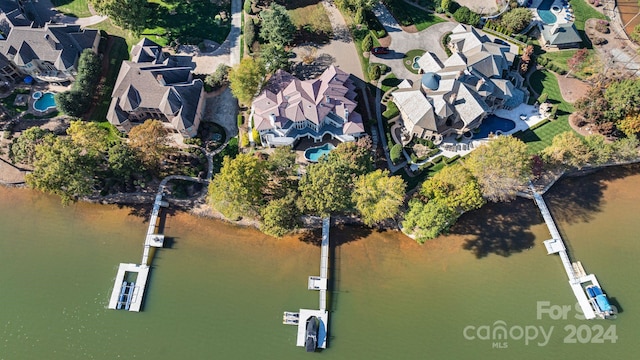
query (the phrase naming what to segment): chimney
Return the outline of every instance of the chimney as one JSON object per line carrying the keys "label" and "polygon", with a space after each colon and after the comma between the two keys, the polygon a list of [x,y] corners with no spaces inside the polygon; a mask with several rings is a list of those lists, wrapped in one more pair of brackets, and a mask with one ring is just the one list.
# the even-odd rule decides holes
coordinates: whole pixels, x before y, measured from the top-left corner
{"label": "chimney", "polygon": [[328,104],[330,104],[330,99],[329,95],[325,95],[325,102]]}
{"label": "chimney", "polygon": [[345,108],[344,113],[344,117],[345,121],[348,121],[349,117],[349,110]]}
{"label": "chimney", "polygon": [[479,79],[476,85],[476,91],[479,91],[481,87],[485,84],[485,82],[484,78],[480,78],[482,79]]}
{"label": "chimney", "polygon": [[272,127],[275,127],[276,118],[275,113],[274,115],[273,113],[269,115],[269,120]]}
{"label": "chimney", "polygon": [[457,93],[453,92],[455,93],[452,93],[449,99],[449,103],[453,105],[454,105],[455,102],[457,98]]}
{"label": "chimney", "polygon": [[157,81],[164,86],[166,86],[166,83],[162,74],[158,74],[156,77]]}

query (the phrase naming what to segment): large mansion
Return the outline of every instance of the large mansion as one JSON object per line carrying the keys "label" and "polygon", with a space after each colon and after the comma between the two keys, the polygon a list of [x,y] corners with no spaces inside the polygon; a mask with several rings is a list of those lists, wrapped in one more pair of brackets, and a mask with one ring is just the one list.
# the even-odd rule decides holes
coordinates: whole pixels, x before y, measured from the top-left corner
{"label": "large mansion", "polygon": [[485,36],[481,35],[472,27],[459,24],[450,35],[450,48],[453,55],[442,61],[432,52],[426,52],[418,61],[422,75],[421,81],[412,85],[407,80],[400,84],[398,90],[392,93],[393,99],[401,114],[406,142],[415,137],[437,141],[448,135],[460,135],[479,127],[486,115],[497,109],[514,107],[520,104],[524,98],[524,92],[516,87],[523,81],[518,74],[509,70],[516,56],[510,50],[510,46],[493,43]]}
{"label": "large mansion", "polygon": [[323,136],[328,135],[343,142],[352,141],[365,133],[361,115],[354,110],[357,106],[355,88],[347,73],[334,66],[330,66],[318,79],[301,81],[285,71],[279,70],[272,76],[264,90],[252,103],[251,114],[255,128],[259,131],[263,144],[270,146],[292,146],[296,140],[305,137],[311,138],[315,141],[321,141]]}

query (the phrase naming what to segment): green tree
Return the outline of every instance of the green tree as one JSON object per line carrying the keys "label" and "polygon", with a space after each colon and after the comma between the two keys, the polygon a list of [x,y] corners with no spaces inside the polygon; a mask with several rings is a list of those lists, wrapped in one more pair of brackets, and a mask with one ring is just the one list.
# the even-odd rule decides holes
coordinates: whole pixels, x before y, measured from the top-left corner
{"label": "green tree", "polygon": [[417,199],[412,199],[409,203],[409,209],[405,216],[402,226],[405,230],[413,235],[418,243],[423,244],[426,240],[430,240],[447,231],[457,218],[458,214],[441,199],[437,199],[431,200],[425,203]]}
{"label": "green tree", "polygon": [[613,160],[618,161],[627,161],[637,159],[639,155],[638,148],[640,141],[635,136],[630,138],[625,138],[617,140],[613,144]]}
{"label": "green tree", "polygon": [[608,162],[612,159],[613,155],[614,149],[611,143],[607,143],[604,136],[599,134],[594,134],[583,137],[582,141],[589,151],[590,156],[589,161],[592,165],[599,165],[604,164]]}
{"label": "green tree", "polygon": [[351,191],[353,184],[352,177],[347,166],[339,162],[331,162],[326,159],[321,159],[318,163],[308,166],[306,174],[300,179],[299,189],[301,193],[301,198],[304,199],[303,207],[306,212],[324,217],[339,212],[343,212],[352,208]]}
{"label": "green tree", "polygon": [[133,31],[136,36],[140,34],[145,28],[147,23],[147,19],[151,18],[151,9],[149,8],[147,0],[94,0],[92,1],[97,11],[110,17],[111,20],[117,25],[125,29]]}
{"label": "green tree", "polygon": [[153,171],[159,171],[161,162],[171,151],[169,144],[169,134],[167,130],[159,120],[146,120],[143,124],[133,127],[128,135],[128,145],[141,156],[141,160],[146,168]]}
{"label": "green tree", "polygon": [[100,156],[105,155],[109,147],[108,131],[106,129],[102,128],[95,122],[72,121],[67,131],[75,145],[92,156]]}
{"label": "green tree", "polygon": [[589,163],[592,157],[589,147],[581,140],[575,132],[571,131],[567,131],[554,136],[551,145],[542,150],[542,154],[546,161],[553,162],[570,166],[580,168]]}
{"label": "green tree", "polygon": [[36,152],[36,147],[40,144],[45,142],[51,145],[54,141],[54,135],[49,131],[36,126],[23,131],[21,135],[13,140],[9,149],[9,156],[12,161],[16,163],[20,163],[30,165],[34,163]]}
{"label": "green tree", "polygon": [[37,146],[33,172],[25,176],[25,180],[28,186],[35,189],[60,196],[62,203],[66,205],[71,201],[75,201],[78,197],[91,194],[95,184],[94,177],[96,169],[96,164],[91,157],[83,155],[83,150],[78,147],[69,139],[56,138],[52,145],[43,143]]}
{"label": "green tree", "polygon": [[262,19],[260,33],[261,38],[265,40],[268,43],[283,47],[291,42],[295,31],[295,27],[285,7],[274,2],[269,7],[266,11],[262,11],[260,15]]}
{"label": "green tree", "polygon": [[209,201],[212,207],[228,218],[234,220],[244,216],[255,217],[263,201],[263,196],[262,192],[266,185],[267,179],[267,175],[265,171],[265,164],[254,156],[249,154],[239,154],[233,159],[227,156],[224,157],[222,167],[219,173],[211,180],[208,190]]}
{"label": "green tree", "polygon": [[447,12],[451,12],[451,8],[452,0],[441,0],[441,5],[440,5],[443,10],[443,11]]}
{"label": "green tree", "polygon": [[256,146],[261,146],[261,139],[259,131],[255,128],[253,128],[252,131],[252,137],[254,142]]}
{"label": "green tree", "polygon": [[204,82],[212,90],[216,90],[228,84],[228,75],[231,68],[224,64],[219,64],[215,71],[212,73],[207,75]]}
{"label": "green tree", "polygon": [[88,110],[100,79],[101,69],[101,65],[99,57],[90,49],[85,49],[81,54],[78,61],[78,73],[75,81],[70,91],[55,94],[55,99],[59,109],[66,114],[75,117],[80,117]]}
{"label": "green tree", "polygon": [[617,81],[610,84],[606,89],[604,96],[609,106],[605,112],[605,116],[609,121],[616,122],[624,118],[628,115],[640,112],[640,80],[632,79],[627,79],[625,80]]}
{"label": "green tree", "polygon": [[377,80],[380,78],[381,74],[381,69],[379,65],[377,64],[373,64],[369,66],[368,73],[370,79],[373,80]]}
{"label": "green tree", "polygon": [[456,164],[446,167],[424,182],[419,193],[429,199],[438,199],[444,201],[455,212],[460,214],[467,211],[480,208],[485,202],[477,179],[472,175],[470,171],[459,164]]}
{"label": "green tree", "polygon": [[266,44],[261,47],[260,57],[267,73],[272,74],[279,70],[283,70],[288,71],[290,67],[289,56],[282,46],[271,44]]}
{"label": "green tree", "polygon": [[368,52],[372,49],[373,45],[373,42],[372,37],[370,33],[368,33],[364,38],[361,44],[362,50],[364,52]]}
{"label": "green tree", "polygon": [[527,146],[520,140],[511,136],[500,136],[495,139],[471,152],[464,165],[472,173],[479,183],[484,197],[491,201],[507,201],[513,199],[518,191],[527,180],[531,172],[530,161],[530,157],[527,151]]}
{"label": "green tree", "polygon": [[266,72],[264,65],[261,61],[249,57],[242,59],[240,63],[232,68],[229,74],[230,87],[233,94],[241,103],[249,104],[260,89],[263,83]]}
{"label": "green tree", "polygon": [[616,124],[617,128],[623,132],[627,137],[632,137],[637,136],[640,132],[640,114],[634,114],[632,115],[628,115]]}
{"label": "green tree", "polygon": [[462,6],[454,12],[453,16],[455,20],[461,23],[468,24],[472,26],[477,26],[480,19],[480,16],[472,11],[466,6]]}
{"label": "green tree", "polygon": [[395,164],[399,163],[401,159],[402,155],[402,145],[396,143],[393,146],[390,150],[390,155],[391,161]]}
{"label": "green tree", "polygon": [[295,192],[291,192],[290,194],[284,197],[271,200],[267,205],[260,210],[260,212],[262,219],[261,231],[268,235],[276,237],[281,237],[298,227],[298,219],[300,213],[296,204],[296,196]]}
{"label": "green tree", "polygon": [[357,176],[373,171],[372,144],[370,136],[364,136],[353,142],[347,142],[339,144],[336,148],[329,153],[328,160],[333,163],[339,163],[349,169],[350,174]]}
{"label": "green tree", "polygon": [[268,159],[266,162],[266,168],[269,175],[268,178],[268,184],[266,192],[266,198],[273,199],[283,198],[293,190],[297,189],[297,179],[296,172],[297,166],[295,162],[296,154],[290,147],[278,147],[270,154]]}
{"label": "green tree", "polygon": [[108,152],[108,164],[109,168],[115,177],[118,178],[124,182],[128,182],[135,174],[139,174],[145,171],[143,164],[138,153],[126,143],[120,142],[110,148]]}
{"label": "green tree", "polygon": [[402,178],[398,176],[390,176],[389,170],[376,170],[376,171],[359,176],[356,181],[352,198],[355,207],[361,215],[363,221],[366,225],[371,226],[386,219],[394,218],[398,213],[404,199],[406,185]]}
{"label": "green tree", "polygon": [[532,14],[529,8],[521,7],[512,9],[502,15],[500,22],[510,33],[518,33],[528,26],[532,19]]}

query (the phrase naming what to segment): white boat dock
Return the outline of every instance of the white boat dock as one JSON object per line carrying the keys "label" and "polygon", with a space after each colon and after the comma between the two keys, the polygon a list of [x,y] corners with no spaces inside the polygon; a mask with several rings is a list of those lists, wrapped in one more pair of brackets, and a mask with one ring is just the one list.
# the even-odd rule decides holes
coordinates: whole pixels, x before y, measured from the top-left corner
{"label": "white boat dock", "polygon": [[[160,222],[160,208],[169,206],[167,202],[162,200],[162,187],[156,196],[145,239],[141,264],[121,263],[116,276],[108,307],[110,309],[121,309],[135,312],[139,312],[141,308],[145,291],[150,268],[150,249],[153,247],[163,247],[164,241],[164,235],[158,233]],[[128,278],[127,274],[132,274],[135,273],[137,278],[131,285],[123,284]],[[121,298],[125,299],[124,304]]]}
{"label": "white boat dock", "polygon": [[121,308],[125,308],[124,304],[121,303],[120,298],[123,282],[125,281],[127,273],[136,273],[137,277],[132,288],[128,293],[127,299],[128,305],[128,311],[139,312],[141,307],[148,277],[149,271],[149,267],[145,265],[141,265],[128,263],[121,263],[119,267],[108,307],[110,309],[118,309],[118,305],[120,304]]}
{"label": "white boat dock", "polygon": [[548,254],[559,254],[569,281],[570,286],[586,319],[605,318],[606,314],[600,311],[599,307],[587,298],[583,284],[591,284],[600,286],[594,274],[587,275],[580,261],[571,264],[565,245],[545,202],[542,196],[536,192],[532,185],[530,186],[535,202],[538,206],[551,235],[552,239],[543,241]]}
{"label": "white boat dock", "polygon": [[318,332],[317,348],[326,348],[328,340],[328,323],[329,319],[327,309],[328,267],[329,245],[330,217],[323,218],[322,231],[321,253],[320,266],[320,276],[309,276],[308,281],[308,290],[319,290],[319,310],[300,309],[299,313],[288,312],[284,312],[283,319],[283,324],[293,325],[297,325],[297,333],[296,346],[305,347],[306,333],[306,323],[307,319],[313,316],[317,317],[320,324]]}

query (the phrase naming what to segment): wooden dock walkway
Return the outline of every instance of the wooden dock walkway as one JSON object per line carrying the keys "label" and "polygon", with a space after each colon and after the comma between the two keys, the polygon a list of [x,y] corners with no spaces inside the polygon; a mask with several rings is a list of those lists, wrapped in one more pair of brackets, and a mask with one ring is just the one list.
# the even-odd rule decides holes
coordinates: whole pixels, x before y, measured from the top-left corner
{"label": "wooden dock walkway", "polygon": [[590,284],[600,286],[595,275],[591,274],[587,275],[582,265],[579,261],[575,263],[571,262],[567,252],[566,247],[548,208],[542,196],[534,188],[532,184],[529,185],[532,192],[534,200],[538,207],[553,239],[543,241],[548,254],[558,254],[560,257],[569,281],[570,286],[586,319],[605,318],[606,314],[600,311],[599,308],[592,303],[587,296],[583,284]]}

